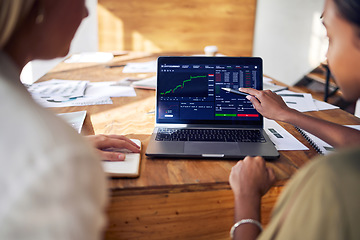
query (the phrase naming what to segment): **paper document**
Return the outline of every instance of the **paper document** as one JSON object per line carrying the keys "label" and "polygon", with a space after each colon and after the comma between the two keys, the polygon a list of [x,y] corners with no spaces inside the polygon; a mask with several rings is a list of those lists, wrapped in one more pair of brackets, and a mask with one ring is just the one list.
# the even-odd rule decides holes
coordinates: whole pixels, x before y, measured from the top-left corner
{"label": "paper document", "polygon": [[273,80],[270,78],[263,76],[263,83],[271,83]]}
{"label": "paper document", "polygon": [[319,111],[321,110],[325,110],[338,109],[339,107],[328,103],[326,102],[321,101],[314,99],[314,102]]}
{"label": "paper document", "polygon": [[301,112],[314,111],[318,111],[318,109],[315,104],[313,100],[312,95],[308,93],[297,93],[292,91],[286,90],[284,90],[276,93],[280,96],[281,96],[288,107],[295,109]]}
{"label": "paper document", "polygon": [[360,125],[344,125],[344,126],[352,128],[360,131]]}
{"label": "paper document", "polygon": [[85,93],[85,97],[86,96],[96,97],[94,96],[102,97],[131,97],[136,96],[136,93],[133,87],[121,85],[119,82],[113,81],[111,82],[90,82],[87,86]]}
{"label": "paper document", "polygon": [[129,86],[124,86],[119,82],[114,81],[110,82],[93,82],[87,81],[67,80],[53,79],[51,80],[33,84],[28,87],[28,89],[35,101],[44,107],[57,107],[80,106],[92,105],[111,104],[113,103],[110,97],[129,97],[136,96],[136,93],[133,87]]}
{"label": "paper document", "polygon": [[288,87],[277,85],[272,83],[268,83],[264,82],[263,85],[263,90],[270,90],[274,92],[276,92],[288,89]]}
{"label": "paper document", "polygon": [[83,96],[87,85],[89,81],[67,80],[53,79],[46,81],[42,82],[33,84],[28,87],[28,91],[33,95],[46,98],[59,97],[59,96],[64,97],[76,97]]}
{"label": "paper document", "polygon": [[86,115],[86,111],[77,111],[79,112],[75,112],[56,114],[65,120],[68,124],[69,123],[80,135],[82,128]]}
{"label": "paper document", "polygon": [[110,97],[86,97],[86,96],[75,98],[67,99],[63,98],[53,99],[46,99],[39,97],[33,96],[33,99],[39,104],[44,107],[60,107],[79,106],[98,105],[109,104],[113,104],[113,103]]}
{"label": "paper document", "polygon": [[157,68],[157,61],[148,61],[150,62],[133,63],[129,63],[124,67],[123,72],[124,73],[137,73],[152,72],[156,72]]}
{"label": "paper document", "polygon": [[277,85],[274,83],[272,83],[273,80],[267,77],[263,77],[263,90],[270,90],[274,92],[278,92],[279,91],[288,89],[288,87]]}
{"label": "paper document", "polygon": [[146,78],[142,80],[132,82],[131,86],[135,87],[136,88],[150,89],[154,89],[155,91],[157,84],[157,76],[153,76],[155,77]]}
{"label": "paper document", "polygon": [[264,127],[265,131],[268,135],[273,143],[274,143],[277,150],[309,150],[309,148],[308,148],[287,131],[276,122],[275,121],[264,118]]}
{"label": "paper document", "polygon": [[64,61],[66,63],[105,63],[113,59],[114,57],[115,56],[111,53],[105,52],[82,52],[84,53],[74,54],[69,58]]}

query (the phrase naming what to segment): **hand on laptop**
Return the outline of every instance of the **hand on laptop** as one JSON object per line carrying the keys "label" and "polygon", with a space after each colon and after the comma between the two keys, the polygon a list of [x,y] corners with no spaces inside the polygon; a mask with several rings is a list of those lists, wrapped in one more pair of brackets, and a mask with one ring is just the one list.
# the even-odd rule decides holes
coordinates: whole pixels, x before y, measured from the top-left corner
{"label": "hand on laptop", "polygon": [[123,153],[112,151],[107,151],[104,149],[113,148],[122,148],[130,150],[132,152],[139,153],[140,151],[140,147],[138,146],[128,138],[124,136],[120,135],[106,135],[98,134],[100,135],[95,135],[85,136],[85,137],[97,150],[102,160],[119,161],[123,161],[125,158],[125,154]]}
{"label": "hand on laptop", "polygon": [[251,94],[245,97],[252,102],[255,109],[262,115],[267,118],[275,120],[287,122],[287,121],[292,113],[298,113],[296,110],[289,108],[280,96],[270,90],[266,90],[262,91],[251,88],[239,88],[239,91]]}

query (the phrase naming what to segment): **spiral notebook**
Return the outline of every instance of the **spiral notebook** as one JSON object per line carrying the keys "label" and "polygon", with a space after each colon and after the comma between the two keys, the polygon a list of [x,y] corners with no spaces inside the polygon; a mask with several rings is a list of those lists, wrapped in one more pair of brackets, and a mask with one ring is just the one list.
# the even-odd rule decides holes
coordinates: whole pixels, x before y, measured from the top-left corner
{"label": "spiral notebook", "polygon": [[297,127],[295,127],[303,136],[310,144],[319,154],[325,155],[329,154],[335,150],[332,146],[314,135],[304,130]]}

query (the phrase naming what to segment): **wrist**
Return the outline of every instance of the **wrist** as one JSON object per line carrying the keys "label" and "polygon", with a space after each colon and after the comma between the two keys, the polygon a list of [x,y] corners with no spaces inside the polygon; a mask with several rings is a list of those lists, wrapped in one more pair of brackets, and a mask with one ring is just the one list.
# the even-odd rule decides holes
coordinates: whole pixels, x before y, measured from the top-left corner
{"label": "wrist", "polygon": [[259,193],[243,194],[245,193],[234,193],[234,197],[235,201],[240,201],[245,203],[250,202],[260,202],[261,198],[261,194]]}
{"label": "wrist", "polygon": [[235,234],[235,239],[239,239],[240,236],[244,237],[245,235],[247,239],[255,239],[259,234],[261,230],[260,215],[260,207],[261,195],[244,195],[234,194],[235,199],[234,218],[235,223],[231,229],[230,233],[232,238]]}
{"label": "wrist", "polygon": [[[243,224],[253,224],[259,228],[260,232],[263,230],[261,223],[259,221],[252,219],[243,219],[241,220],[236,222],[232,227],[230,231],[230,238],[233,239],[234,239],[234,233],[237,227],[238,227]],[[254,234],[254,237],[258,235],[259,234],[256,234],[253,230],[252,234]]]}
{"label": "wrist", "polygon": [[280,115],[281,116],[279,120],[283,122],[290,123],[288,124],[293,124],[301,113],[298,111],[294,109],[288,108],[290,109],[286,110],[284,114]]}
{"label": "wrist", "polygon": [[235,206],[235,220],[238,221],[242,219],[249,218],[254,219],[260,221],[260,212],[261,196],[259,195],[236,195],[234,196]]}

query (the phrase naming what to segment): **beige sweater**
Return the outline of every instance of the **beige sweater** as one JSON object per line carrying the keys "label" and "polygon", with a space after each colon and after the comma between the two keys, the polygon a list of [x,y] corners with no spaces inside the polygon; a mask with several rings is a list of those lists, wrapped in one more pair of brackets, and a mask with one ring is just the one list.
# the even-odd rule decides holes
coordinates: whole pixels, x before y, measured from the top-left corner
{"label": "beige sweater", "polygon": [[341,240],[360,239],[360,148],[340,152],[329,156],[324,156],[314,160],[298,172],[289,183],[280,198],[273,212],[271,221],[259,239],[279,239],[294,240],[298,239],[305,240],[326,239]]}

